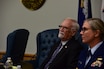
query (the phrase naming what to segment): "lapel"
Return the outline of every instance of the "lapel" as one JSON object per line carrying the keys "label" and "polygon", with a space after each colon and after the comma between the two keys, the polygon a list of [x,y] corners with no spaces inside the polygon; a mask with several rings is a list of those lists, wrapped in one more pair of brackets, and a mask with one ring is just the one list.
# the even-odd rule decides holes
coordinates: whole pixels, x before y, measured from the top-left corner
{"label": "lapel", "polygon": [[63,44],[61,51],[58,53],[57,58],[58,58],[63,55],[64,55],[65,51],[68,49],[69,45],[70,42],[68,41],[64,46]]}
{"label": "lapel", "polygon": [[83,50],[82,51],[80,54],[78,64],[79,69],[84,69],[85,64],[86,60],[87,53],[87,49]]}
{"label": "lapel", "polygon": [[64,52],[63,53],[68,49],[73,46],[73,42],[75,42],[75,38],[74,37],[70,40],[68,40],[68,41],[62,48],[60,52],[60,53]]}
{"label": "lapel", "polygon": [[86,66],[87,67],[91,67],[91,64],[97,60],[97,58],[103,58],[104,60],[104,41],[100,46],[95,52],[92,56],[91,58]]}
{"label": "lapel", "polygon": [[[69,47],[71,47],[71,44],[73,44],[72,42],[74,42],[74,39],[73,38],[67,42],[66,44],[62,47],[61,51],[56,55],[56,58],[54,60],[56,61],[57,60],[62,56],[66,55],[64,53],[68,53],[66,52],[69,49]],[[69,46],[70,45],[70,46]]]}

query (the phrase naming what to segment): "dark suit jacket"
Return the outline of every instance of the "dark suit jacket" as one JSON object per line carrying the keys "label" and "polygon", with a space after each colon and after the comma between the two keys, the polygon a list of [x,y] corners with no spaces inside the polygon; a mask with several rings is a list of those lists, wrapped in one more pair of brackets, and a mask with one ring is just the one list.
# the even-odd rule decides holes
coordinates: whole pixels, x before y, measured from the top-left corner
{"label": "dark suit jacket", "polygon": [[[89,61],[85,68],[84,68],[87,54],[87,49],[83,50],[80,55],[78,63],[78,69],[104,69],[104,41],[103,44],[100,45],[100,46],[95,52],[92,56],[92,57]],[[102,61],[99,61],[103,63],[101,67],[96,66],[94,67],[93,67],[90,65],[98,59],[98,58],[102,58]]]}
{"label": "dark suit jacket", "polygon": [[[75,68],[77,65],[78,58],[81,50],[82,50],[82,47],[78,41],[77,41],[73,38],[67,42],[63,47],[59,53],[57,55],[51,64],[50,63],[49,69],[75,69]],[[58,43],[54,45],[50,52],[48,56],[41,66],[40,65],[40,69],[44,69],[44,67],[47,63],[51,57],[53,53],[59,44],[61,42],[58,42]]]}

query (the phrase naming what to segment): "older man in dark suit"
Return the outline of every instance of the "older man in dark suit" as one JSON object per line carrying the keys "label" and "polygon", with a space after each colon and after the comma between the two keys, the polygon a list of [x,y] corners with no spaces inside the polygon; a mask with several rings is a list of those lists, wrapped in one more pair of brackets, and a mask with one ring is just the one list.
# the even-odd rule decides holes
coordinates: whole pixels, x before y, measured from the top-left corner
{"label": "older man in dark suit", "polygon": [[61,39],[60,42],[59,42],[53,46],[48,56],[45,61],[44,61],[40,67],[40,69],[74,69],[76,68],[79,55],[82,48],[81,44],[76,40],[75,41],[75,37],[74,37],[76,33],[77,33],[79,29],[79,25],[74,19],[66,18],[61,24],[60,26],[59,24],[59,32],[58,37]]}

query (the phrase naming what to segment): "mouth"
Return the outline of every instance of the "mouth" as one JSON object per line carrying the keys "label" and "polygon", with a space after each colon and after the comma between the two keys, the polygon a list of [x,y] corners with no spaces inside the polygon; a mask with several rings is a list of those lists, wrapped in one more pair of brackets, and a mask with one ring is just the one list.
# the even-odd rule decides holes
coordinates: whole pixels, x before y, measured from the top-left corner
{"label": "mouth", "polygon": [[84,36],[81,37],[83,41],[84,37]]}
{"label": "mouth", "polygon": [[63,34],[65,33],[61,32],[58,34],[65,35]]}
{"label": "mouth", "polygon": [[59,33],[58,37],[61,38],[65,37],[64,36],[64,33],[63,32],[59,32]]}

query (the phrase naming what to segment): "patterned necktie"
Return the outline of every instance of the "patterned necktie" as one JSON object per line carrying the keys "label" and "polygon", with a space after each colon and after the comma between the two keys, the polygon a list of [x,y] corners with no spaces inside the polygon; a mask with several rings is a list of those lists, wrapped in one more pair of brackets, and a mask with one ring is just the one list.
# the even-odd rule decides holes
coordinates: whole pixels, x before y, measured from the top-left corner
{"label": "patterned necktie", "polygon": [[51,58],[45,66],[44,69],[48,69],[49,67],[49,65],[53,60],[60,51],[60,49],[62,45],[62,43],[60,43],[56,50],[54,52]]}

